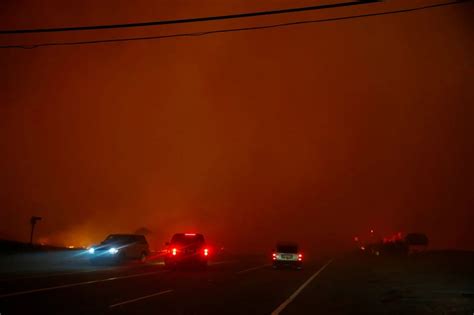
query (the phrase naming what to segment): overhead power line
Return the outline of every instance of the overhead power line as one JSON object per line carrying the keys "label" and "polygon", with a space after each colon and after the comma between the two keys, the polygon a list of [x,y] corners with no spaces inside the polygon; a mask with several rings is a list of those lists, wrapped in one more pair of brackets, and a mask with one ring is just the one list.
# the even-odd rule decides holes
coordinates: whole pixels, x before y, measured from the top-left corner
{"label": "overhead power line", "polygon": [[268,29],[286,27],[299,25],[339,21],[364,18],[378,16],[398,14],[411,12],[446,6],[458,4],[472,0],[457,0],[449,2],[422,6],[411,8],[367,14],[343,16],[331,18],[311,20],[303,20],[291,22],[275,24],[270,24],[261,26],[221,29],[197,32],[181,33],[163,35],[139,37],[108,39],[104,39],[84,41],[58,42],[52,42],[32,44],[6,45],[0,47],[0,49],[13,48],[30,49],[49,46],[64,46],[83,45],[105,43],[111,43],[137,41],[154,40],[182,37],[195,37],[221,33],[226,33],[247,31]]}
{"label": "overhead power line", "polygon": [[16,34],[39,33],[64,32],[69,31],[87,31],[94,30],[115,29],[147,27],[166,25],[190,23],[214,21],[246,18],[262,16],[285,14],[299,12],[320,10],[324,9],[344,7],[364,4],[383,1],[381,0],[361,0],[357,1],[354,1],[342,3],[329,4],[313,6],[301,7],[284,9],[267,11],[261,11],[226,15],[192,18],[172,20],[168,20],[145,22],[122,24],[99,25],[91,26],[79,26],[56,28],[21,29],[13,30],[0,30],[0,34]]}

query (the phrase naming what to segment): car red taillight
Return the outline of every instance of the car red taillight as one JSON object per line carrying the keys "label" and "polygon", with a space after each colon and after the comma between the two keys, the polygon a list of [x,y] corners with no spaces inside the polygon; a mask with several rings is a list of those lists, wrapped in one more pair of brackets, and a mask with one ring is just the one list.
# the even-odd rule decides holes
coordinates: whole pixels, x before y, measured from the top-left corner
{"label": "car red taillight", "polygon": [[205,248],[203,252],[204,256],[208,256],[209,254],[209,249],[207,248]]}
{"label": "car red taillight", "polygon": [[175,256],[176,256],[177,252],[177,249],[175,248],[174,247],[171,251],[172,255]]}
{"label": "car red taillight", "polygon": [[302,261],[303,255],[302,254],[298,254],[298,261]]}
{"label": "car red taillight", "polygon": [[276,260],[276,253],[273,253],[272,255],[272,259],[275,260]]}

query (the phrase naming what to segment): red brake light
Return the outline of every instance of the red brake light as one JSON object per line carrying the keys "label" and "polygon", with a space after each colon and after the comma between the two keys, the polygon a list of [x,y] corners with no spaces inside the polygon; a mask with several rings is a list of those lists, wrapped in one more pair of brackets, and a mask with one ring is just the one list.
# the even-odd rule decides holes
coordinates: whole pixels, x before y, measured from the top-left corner
{"label": "red brake light", "polygon": [[204,251],[204,256],[208,256],[209,252],[208,248],[205,248]]}
{"label": "red brake light", "polygon": [[197,234],[193,233],[185,233],[185,236],[194,236]]}
{"label": "red brake light", "polygon": [[177,250],[178,249],[174,248],[172,250],[172,255],[175,256],[176,256],[177,252]]}
{"label": "red brake light", "polygon": [[302,256],[302,254],[298,254],[298,261],[302,261],[303,254]]}
{"label": "red brake light", "polygon": [[272,259],[275,260],[276,260],[276,253],[273,253],[272,255]]}

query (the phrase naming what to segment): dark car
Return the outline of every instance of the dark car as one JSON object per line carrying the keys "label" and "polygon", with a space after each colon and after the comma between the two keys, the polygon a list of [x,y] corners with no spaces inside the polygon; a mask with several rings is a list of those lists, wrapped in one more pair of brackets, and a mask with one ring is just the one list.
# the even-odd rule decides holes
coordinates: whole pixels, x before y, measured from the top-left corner
{"label": "dark car", "polygon": [[273,268],[278,269],[278,268],[287,267],[299,269],[302,269],[303,263],[303,256],[299,249],[298,245],[295,243],[277,243],[276,248],[272,254]]}
{"label": "dark car", "polygon": [[111,234],[102,242],[98,245],[90,247],[88,250],[90,257],[90,261],[94,263],[102,261],[105,262],[122,262],[126,260],[138,260],[144,263],[149,253],[149,246],[145,236],[134,234]]}
{"label": "dark car", "polygon": [[207,265],[210,252],[208,247],[206,245],[204,237],[202,234],[192,233],[178,233],[174,234],[170,242],[166,243],[165,266],[173,268],[179,265],[191,265],[201,267],[206,267]]}
{"label": "dark car", "polygon": [[408,252],[409,254],[413,254],[422,252],[426,251],[429,243],[428,237],[425,234],[421,233],[408,233],[405,238],[405,242],[408,248]]}

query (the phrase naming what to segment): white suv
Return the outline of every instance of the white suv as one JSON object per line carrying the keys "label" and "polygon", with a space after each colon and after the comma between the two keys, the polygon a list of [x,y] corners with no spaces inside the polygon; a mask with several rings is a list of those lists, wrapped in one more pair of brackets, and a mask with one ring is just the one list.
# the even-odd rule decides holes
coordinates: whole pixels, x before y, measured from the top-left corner
{"label": "white suv", "polygon": [[289,267],[298,269],[302,269],[303,260],[303,256],[299,249],[297,244],[293,243],[278,243],[275,249],[272,254],[273,268],[277,269],[283,267]]}
{"label": "white suv", "polygon": [[149,253],[149,247],[148,243],[143,235],[131,234],[111,234],[102,242],[98,245],[90,247],[88,250],[90,257],[90,261],[93,263],[101,261],[105,261],[122,262],[128,259],[137,259],[144,263]]}

